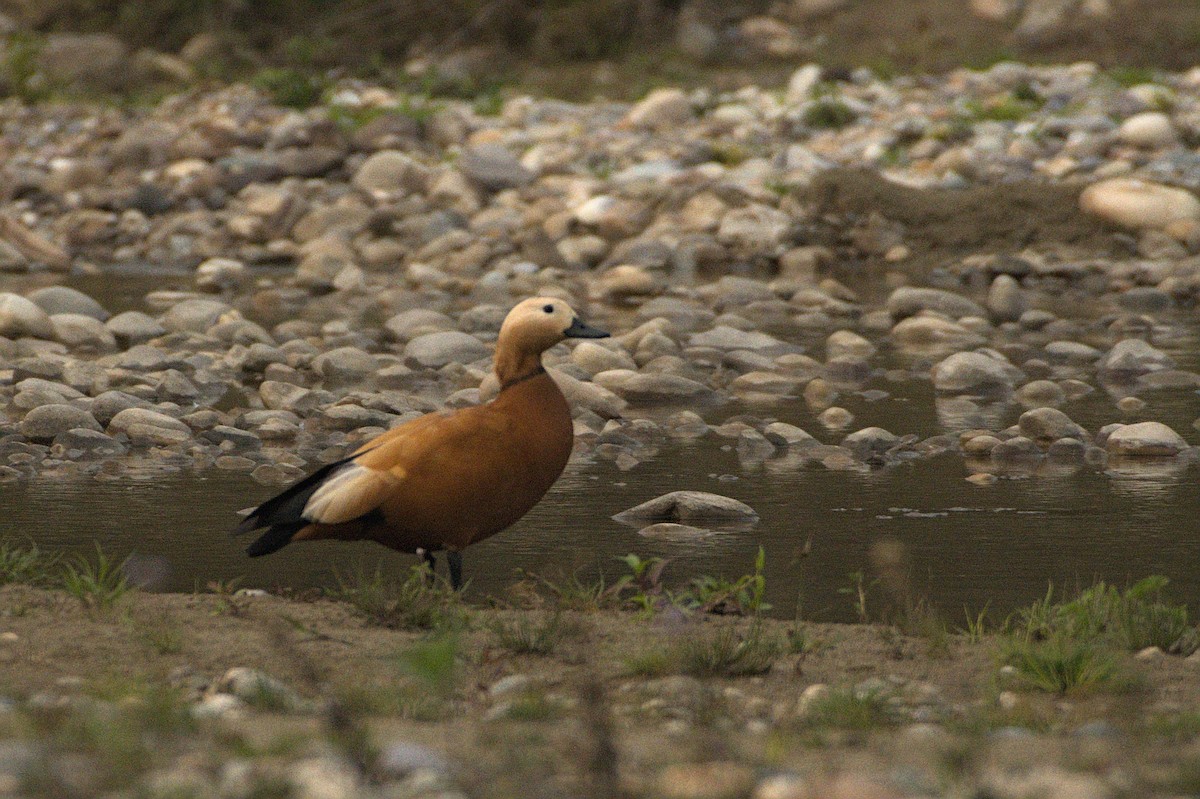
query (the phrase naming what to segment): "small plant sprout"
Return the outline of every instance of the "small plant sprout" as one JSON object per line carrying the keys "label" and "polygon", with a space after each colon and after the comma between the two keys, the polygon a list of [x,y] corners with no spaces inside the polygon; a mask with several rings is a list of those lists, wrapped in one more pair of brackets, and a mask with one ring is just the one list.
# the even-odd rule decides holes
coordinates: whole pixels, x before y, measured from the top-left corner
{"label": "small plant sprout", "polygon": [[626,601],[643,612],[652,613],[667,600],[666,592],[662,584],[662,574],[669,561],[659,557],[642,558],[635,554],[631,553],[619,558],[628,567],[628,573],[620,577],[617,582],[619,594],[626,594]]}
{"label": "small plant sprout", "polygon": [[964,613],[966,621],[966,625],[962,632],[963,636],[967,642],[974,644],[980,643],[983,639],[987,632],[987,614],[989,609],[990,603],[986,603],[979,612],[973,616],[968,609],[964,606]]}
{"label": "small plant sprout", "polygon": [[764,599],[766,584],[764,573],[765,565],[765,550],[760,546],[756,555],[754,572],[731,581],[709,576],[693,578],[690,588],[679,597],[679,603],[689,608],[716,614],[754,615],[771,607]]}
{"label": "small plant sprout", "polygon": [[851,597],[855,611],[860,623],[869,624],[870,620],[868,605],[869,594],[879,580],[866,581],[863,571],[859,570],[848,574],[849,585],[837,589],[839,593]]}

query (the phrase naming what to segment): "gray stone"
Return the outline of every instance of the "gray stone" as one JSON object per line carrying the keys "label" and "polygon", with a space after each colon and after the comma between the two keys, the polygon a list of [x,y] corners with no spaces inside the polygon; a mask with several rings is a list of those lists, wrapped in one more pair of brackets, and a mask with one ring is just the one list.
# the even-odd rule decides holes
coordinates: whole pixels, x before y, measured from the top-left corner
{"label": "gray stone", "polygon": [[259,387],[259,393],[266,408],[274,410],[286,410],[301,415],[306,415],[321,405],[320,397],[318,393],[293,384],[276,381],[264,380]]}
{"label": "gray stone", "polygon": [[1156,314],[1168,310],[1173,304],[1171,296],[1164,291],[1153,287],[1139,287],[1133,287],[1118,295],[1117,302],[1124,309],[1138,313]]}
{"label": "gray stone", "polygon": [[51,316],[55,339],[70,348],[102,353],[115,351],[118,343],[113,333],[100,321],[92,316],[70,313],[62,313]]}
{"label": "gray stone", "polygon": [[1086,436],[1086,432],[1061,411],[1050,407],[1042,407],[1029,410],[1020,416],[1018,426],[1022,435],[1041,443],[1049,443],[1058,439],[1070,437],[1082,440]]}
{"label": "gray stone", "polygon": [[490,348],[476,337],[459,331],[446,331],[421,335],[408,342],[404,352],[405,362],[410,366],[438,369],[450,363],[470,364],[483,359],[491,354]]}
{"label": "gray stone", "polygon": [[373,154],[363,162],[354,175],[352,183],[355,187],[370,194],[399,195],[409,191],[418,190],[423,187],[423,171],[410,155],[396,150],[385,150]]}
{"label": "gray stone", "polygon": [[72,429],[78,428],[97,431],[101,430],[99,423],[89,412],[71,405],[55,404],[40,406],[29,411],[22,420],[18,428],[21,434],[35,441],[50,441],[60,434]]}
{"label": "gray stone", "polygon": [[68,313],[89,316],[101,322],[107,321],[111,315],[100,303],[82,292],[66,286],[49,286],[31,292],[27,298],[40,307],[49,315]]}
{"label": "gray stone", "polygon": [[419,772],[431,773],[444,777],[451,773],[450,763],[439,753],[421,744],[403,741],[386,744],[375,763],[375,768],[385,779],[398,780],[409,778]]}
{"label": "gray stone", "polygon": [[188,299],[174,305],[160,318],[160,322],[167,331],[204,333],[218,321],[222,315],[231,310],[229,305],[219,301],[207,299]]}
{"label": "gray stone", "polygon": [[1187,442],[1176,432],[1166,425],[1159,422],[1150,421],[1121,426],[1108,435],[1104,445],[1108,452],[1115,455],[1130,456],[1173,456],[1188,448]]}
{"label": "gray stone", "polygon": [[851,331],[842,330],[831,333],[826,342],[826,361],[843,360],[869,360],[876,352],[876,347],[865,338]]}
{"label": "gray stone", "polygon": [[665,88],[652,91],[629,111],[625,119],[630,126],[657,129],[680,125],[690,120],[693,115],[691,104],[683,91],[677,88]]}
{"label": "gray stone", "polygon": [[886,308],[893,317],[898,319],[914,315],[924,310],[935,311],[955,319],[969,316],[986,317],[986,311],[976,302],[955,293],[939,289],[912,287],[903,287],[895,289],[887,300]]}
{"label": "gray stone", "polygon": [[822,425],[831,430],[839,430],[847,427],[854,422],[854,416],[849,410],[836,406],[826,408],[826,409],[819,414],[818,420]]}
{"label": "gray stone", "polygon": [[1175,362],[1170,356],[1141,339],[1132,338],[1120,341],[1103,357],[1098,366],[1101,375],[1115,379],[1125,379],[1150,372],[1174,368]]}
{"label": "gray stone", "polygon": [[729,522],[754,523],[758,521],[758,514],[749,506],[737,500],[712,493],[693,491],[675,491],[648,501],[611,517],[619,522],[633,524],[663,521],[680,523],[701,522]]}
{"label": "gray stone", "polygon": [[616,350],[594,342],[583,341],[572,350],[571,360],[591,375],[604,371],[615,369],[626,369],[633,370],[638,368],[632,357],[622,351]]}
{"label": "gray stone", "polygon": [[809,442],[816,442],[815,438],[797,426],[781,422],[775,422],[764,427],[763,434],[766,439],[777,446],[786,446],[790,447],[800,445]]}
{"label": "gray stone", "polygon": [[92,414],[102,426],[107,426],[118,413],[129,408],[142,408],[149,409],[153,406],[148,400],[121,391],[111,390],[102,393],[93,399],[91,406]]}
{"label": "gray stone", "polygon": [[792,223],[788,215],[770,206],[759,204],[754,204],[745,207],[732,209],[724,215],[716,234],[719,242],[731,247],[755,251],[765,250],[770,251],[775,250],[783,241]]}
{"label": "gray stone", "polygon": [[1047,451],[1047,456],[1058,461],[1070,461],[1079,462],[1083,461],[1088,447],[1086,443],[1076,438],[1066,437],[1052,442]]}
{"label": "gray stone", "polygon": [[712,391],[702,383],[677,375],[664,373],[653,373],[647,374],[627,372],[626,370],[613,370],[596,374],[596,382],[609,389],[629,402],[638,405],[681,402],[701,399],[711,396]]}
{"label": "gray stone", "polygon": [[310,705],[286,684],[266,673],[246,667],[235,667],[227,671],[214,686],[215,692],[233,695],[249,705],[274,710],[282,710],[294,712],[307,709]]}
{"label": "gray stone", "polygon": [[167,329],[152,317],[140,311],[127,311],[116,315],[106,321],[106,326],[121,344],[126,347],[142,343],[165,334]]}
{"label": "gray stone", "polygon": [[1058,407],[1066,402],[1066,396],[1064,390],[1055,382],[1048,380],[1036,380],[1028,383],[1018,389],[1015,396],[1018,402],[1027,407],[1033,408],[1048,407]]}
{"label": "gray stone", "polygon": [[535,180],[535,174],[521,165],[517,158],[504,147],[497,144],[484,144],[466,150],[458,160],[458,168],[465,176],[486,189],[499,190],[523,186]]}
{"label": "gray stone", "polygon": [[664,421],[663,428],[667,435],[673,438],[686,439],[693,439],[705,436],[709,431],[709,427],[699,415],[692,411],[680,411],[673,414]]}
{"label": "gray stone", "polygon": [[1045,345],[1043,352],[1048,359],[1057,362],[1081,364],[1095,363],[1104,353],[1094,347],[1079,342],[1069,341],[1054,341]]}
{"label": "gray stone", "polygon": [[418,336],[432,333],[450,331],[455,330],[455,323],[451,318],[442,313],[430,309],[418,308],[399,313],[391,317],[384,323],[383,327],[391,337],[399,341],[407,342]]}
{"label": "gray stone", "polygon": [[988,307],[994,319],[1001,322],[1008,321],[1017,321],[1029,308],[1029,300],[1017,280],[1011,276],[1001,274],[994,279],[989,289],[987,300]]}
{"label": "gray stone", "polygon": [[392,414],[381,411],[369,409],[356,404],[339,404],[326,408],[320,413],[321,424],[330,429],[348,432],[365,427],[377,427],[388,429],[395,418]]}
{"label": "gray stone", "polygon": [[196,270],[196,284],[198,288],[213,292],[218,292],[236,288],[246,279],[248,272],[246,265],[241,261],[230,258],[209,258],[198,266]]}
{"label": "gray stone", "polygon": [[[620,418],[627,404],[625,400],[602,386],[594,383],[579,380],[559,369],[549,368],[548,372],[562,391],[572,408],[589,410],[603,419],[611,419]],[[494,380],[494,374],[488,377]]]}
{"label": "gray stone", "polygon": [[119,411],[108,423],[107,429],[110,434],[129,432],[130,428],[136,425],[159,428],[166,430],[185,433],[190,436],[191,430],[185,423],[163,413],[148,408],[134,407]]}
{"label": "gray stone", "polygon": [[981,352],[966,352],[953,354],[935,366],[932,374],[934,386],[938,391],[957,392],[986,391],[1012,387],[1021,376],[1020,371],[1006,361]]}
{"label": "gray stone", "polygon": [[879,454],[887,451],[899,443],[899,437],[887,430],[879,427],[868,427],[847,435],[840,444],[850,450],[860,457],[864,457],[871,454]]}
{"label": "gray stone", "polygon": [[692,335],[689,340],[690,345],[725,350],[764,350],[777,349],[783,346],[783,342],[767,334],[755,331],[746,331],[722,325],[720,325],[710,330]]}
{"label": "gray stone", "polygon": [[890,336],[897,346],[905,349],[941,352],[969,349],[984,344],[986,339],[977,333],[953,321],[932,315],[920,315],[902,319],[892,328]]}
{"label": "gray stone", "polygon": [[1132,115],[1121,124],[1117,132],[1118,139],[1129,145],[1151,149],[1157,149],[1175,145],[1179,139],[1169,116],[1163,112],[1151,111]]}
{"label": "gray stone", "polygon": [[55,437],[53,443],[55,448],[61,448],[64,458],[69,460],[117,457],[126,454],[126,449],[121,443],[102,432],[88,428],[75,428],[64,431]]}
{"label": "gray stone", "polygon": [[261,447],[261,441],[259,437],[251,432],[227,425],[218,424],[200,434],[200,438],[222,446],[222,450],[228,448],[233,451],[252,451]]}
{"label": "gray stone", "polygon": [[1191,193],[1182,189],[1130,178],[1112,178],[1088,186],[1080,195],[1080,206],[1083,211],[1097,216],[1116,225],[1136,229],[1162,229],[1179,220],[1200,220],[1200,201]]}
{"label": "gray stone", "polygon": [[970,457],[974,457],[989,456],[995,447],[1001,443],[1000,439],[990,434],[974,435],[962,445],[964,454]]}
{"label": "gray stone", "polygon": [[714,531],[703,528],[669,522],[659,522],[642,528],[638,531],[638,535],[648,538],[669,541],[691,541],[713,535]]}
{"label": "gray stone", "polygon": [[764,371],[751,371],[737,377],[729,386],[730,391],[740,394],[762,394],[795,395],[801,381],[800,377]]}
{"label": "gray stone", "polygon": [[356,347],[347,346],[335,349],[317,356],[312,363],[312,367],[324,380],[327,385],[342,386],[358,383],[372,376],[378,368],[378,358]]}
{"label": "gray stone", "polygon": [[11,293],[0,293],[0,336],[12,339],[30,337],[50,340],[54,338],[54,328],[49,316],[44,310],[31,301],[19,295]]}
{"label": "gray stone", "polygon": [[1016,436],[995,445],[991,450],[991,458],[994,463],[1001,466],[1024,464],[1041,460],[1043,456],[1042,451],[1034,441],[1024,436]]}

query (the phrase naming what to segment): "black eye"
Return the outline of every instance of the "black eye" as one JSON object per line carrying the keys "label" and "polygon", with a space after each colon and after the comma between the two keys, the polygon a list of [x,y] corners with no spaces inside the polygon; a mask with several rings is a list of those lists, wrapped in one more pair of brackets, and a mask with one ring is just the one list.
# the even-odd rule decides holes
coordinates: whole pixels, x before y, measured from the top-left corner
{"label": "black eye", "polygon": [[550,314],[554,312],[554,306],[550,304],[546,304],[542,309],[546,314]]}

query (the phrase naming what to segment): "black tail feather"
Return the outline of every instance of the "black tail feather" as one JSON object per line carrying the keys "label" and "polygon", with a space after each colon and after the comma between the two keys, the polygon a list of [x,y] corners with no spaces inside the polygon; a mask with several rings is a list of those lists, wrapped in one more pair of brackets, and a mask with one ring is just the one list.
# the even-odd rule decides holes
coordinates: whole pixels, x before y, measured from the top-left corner
{"label": "black tail feather", "polygon": [[247,547],[246,552],[251,557],[257,557],[270,554],[277,551],[290,543],[294,534],[310,523],[304,520],[296,522],[274,525]]}

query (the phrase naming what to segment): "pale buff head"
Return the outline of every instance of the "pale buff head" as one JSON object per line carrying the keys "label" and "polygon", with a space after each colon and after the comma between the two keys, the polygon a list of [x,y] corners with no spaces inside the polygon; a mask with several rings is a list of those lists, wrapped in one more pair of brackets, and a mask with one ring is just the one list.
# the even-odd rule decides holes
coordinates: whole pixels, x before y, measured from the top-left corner
{"label": "pale buff head", "polygon": [[509,313],[502,324],[497,343],[495,370],[502,382],[540,366],[540,356],[546,350],[567,338],[606,338],[608,333],[588,326],[581,321],[569,304],[559,298],[547,297],[534,297],[520,302]]}

